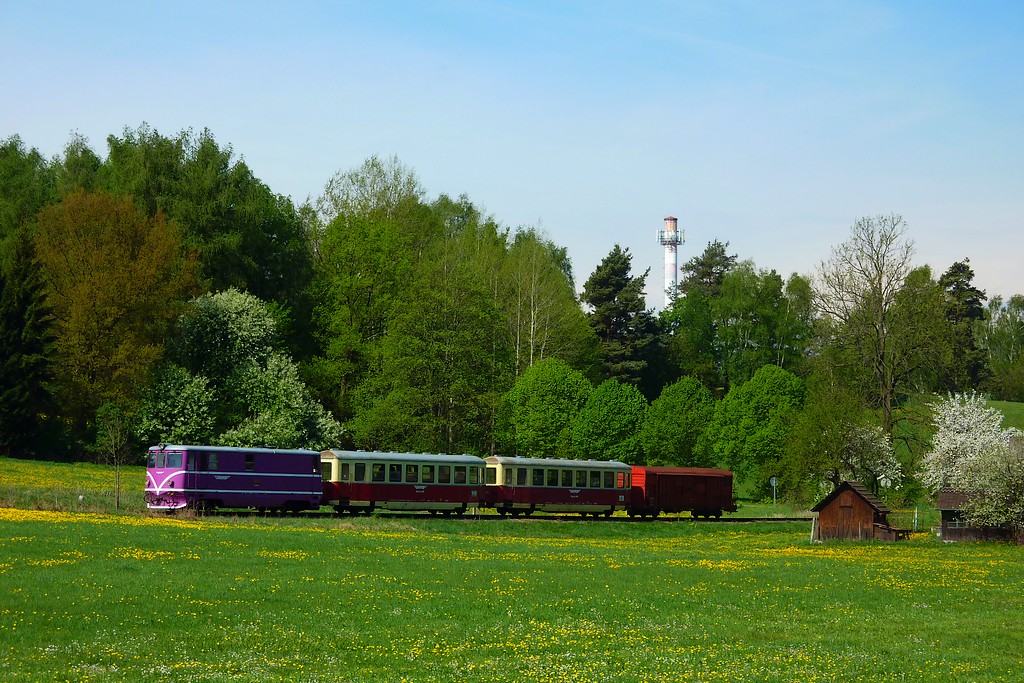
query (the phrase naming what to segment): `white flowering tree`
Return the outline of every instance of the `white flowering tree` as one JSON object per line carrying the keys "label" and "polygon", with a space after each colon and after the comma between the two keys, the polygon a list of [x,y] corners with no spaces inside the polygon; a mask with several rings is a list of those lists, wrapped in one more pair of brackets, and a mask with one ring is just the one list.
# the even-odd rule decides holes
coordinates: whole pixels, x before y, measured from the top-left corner
{"label": "white flowering tree", "polygon": [[932,404],[935,430],[931,451],[924,456],[922,481],[934,490],[945,487],[969,490],[971,495],[962,512],[966,521],[977,526],[1009,525],[1019,543],[1024,537],[1024,449],[1018,429],[1001,427],[1002,415],[999,411],[987,406],[984,395],[971,393],[953,394]]}
{"label": "white flowering tree", "polygon": [[842,446],[838,454],[838,467],[831,474],[834,486],[845,480],[854,480],[863,483],[877,495],[880,487],[898,487],[902,480],[902,468],[894,453],[889,435],[878,425],[866,425],[850,424],[847,428]]}

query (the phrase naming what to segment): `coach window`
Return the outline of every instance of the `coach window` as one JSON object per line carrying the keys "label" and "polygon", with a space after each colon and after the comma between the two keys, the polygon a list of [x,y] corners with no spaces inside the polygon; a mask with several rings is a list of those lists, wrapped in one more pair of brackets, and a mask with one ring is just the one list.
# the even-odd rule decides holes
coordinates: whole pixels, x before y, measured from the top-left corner
{"label": "coach window", "polygon": [[354,473],[353,482],[366,482],[366,463],[359,462],[354,464]]}
{"label": "coach window", "polygon": [[590,471],[589,482],[589,486],[592,488],[600,488],[601,484],[601,477],[600,472],[595,470],[596,471]]}
{"label": "coach window", "polygon": [[526,486],[528,478],[528,473],[526,468],[520,468],[516,468],[516,486]]}
{"label": "coach window", "polygon": [[466,466],[455,466],[455,476],[454,483],[459,484],[467,484],[467,477]]}
{"label": "coach window", "polygon": [[514,468],[508,467],[503,467],[503,484],[506,486],[514,486],[513,482],[515,481],[515,477]]}
{"label": "coach window", "polygon": [[385,482],[385,465],[382,463],[374,463],[372,466],[372,482]]}
{"label": "coach window", "polygon": [[616,476],[616,488],[622,489],[627,487],[628,483],[628,476],[622,472],[618,472]]}
{"label": "coach window", "polygon": [[389,463],[388,468],[388,481],[391,483],[400,483],[402,479],[402,466],[398,463]]}
{"label": "coach window", "polygon": [[407,464],[405,470],[405,483],[418,483],[419,474],[418,470],[420,466],[413,464]]}
{"label": "coach window", "polygon": [[604,483],[604,488],[614,488],[615,480],[615,473],[612,471],[606,471],[603,473]]}
{"label": "coach window", "polygon": [[[340,481],[345,482],[349,482],[351,474],[351,464],[347,462],[340,463]],[[323,463],[329,467],[331,463],[327,462],[328,463]]]}
{"label": "coach window", "polygon": [[546,485],[553,487],[558,486],[559,480],[559,471],[555,469],[550,469],[546,471]]}
{"label": "coach window", "polygon": [[421,470],[422,480],[421,478],[422,483],[433,483],[434,479],[434,465],[423,465]]}
{"label": "coach window", "polygon": [[543,486],[544,482],[544,470],[540,468],[534,468],[532,471],[532,486]]}
{"label": "coach window", "polygon": [[561,470],[561,487],[572,487],[572,470]]}
{"label": "coach window", "polygon": [[326,482],[331,480],[332,466],[332,462],[322,462],[322,480]]}
{"label": "coach window", "polygon": [[438,468],[438,482],[446,484],[451,483],[451,465],[439,465]]}
{"label": "coach window", "polygon": [[587,481],[587,474],[585,470],[577,470],[575,474],[575,486],[578,488],[582,488],[586,487]]}
{"label": "coach window", "polygon": [[[488,485],[497,485],[497,469],[492,467],[487,467],[485,470],[485,483]],[[506,469],[505,476],[507,485],[509,478],[509,473]]]}
{"label": "coach window", "polygon": [[471,485],[475,485],[479,484],[480,478],[480,468],[476,467],[469,467],[469,482]]}

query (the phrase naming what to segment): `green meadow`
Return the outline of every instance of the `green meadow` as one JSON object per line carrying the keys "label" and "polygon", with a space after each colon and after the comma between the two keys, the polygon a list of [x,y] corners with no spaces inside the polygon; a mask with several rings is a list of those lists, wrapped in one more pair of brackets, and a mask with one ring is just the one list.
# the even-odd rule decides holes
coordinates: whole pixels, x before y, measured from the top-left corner
{"label": "green meadow", "polygon": [[221,516],[200,519],[0,508],[0,681],[574,681],[1020,681],[1023,668],[1021,618],[1024,609],[1024,549],[1004,544],[944,545],[925,532],[901,544],[860,543],[808,544],[808,523],[599,522],[484,519],[453,520],[311,517],[256,518]]}

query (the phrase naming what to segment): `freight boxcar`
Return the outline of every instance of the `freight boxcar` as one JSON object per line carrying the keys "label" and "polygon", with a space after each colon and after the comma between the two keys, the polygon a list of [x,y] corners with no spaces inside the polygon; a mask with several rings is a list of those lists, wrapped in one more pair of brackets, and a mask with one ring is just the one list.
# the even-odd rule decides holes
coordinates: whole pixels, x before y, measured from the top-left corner
{"label": "freight boxcar", "polygon": [[727,470],[704,468],[654,467],[632,466],[632,485],[629,515],[649,516],[656,517],[661,513],[676,514],[689,511],[694,517],[720,517],[724,511],[733,511],[737,510],[732,497],[732,473]]}
{"label": "freight boxcar", "polygon": [[169,510],[184,508],[211,509],[221,507],[295,511],[319,508],[322,493],[319,454],[315,451],[160,444],[149,449],[145,492],[147,508]]}
{"label": "freight boxcar", "polygon": [[488,502],[502,515],[529,515],[536,511],[563,513],[573,513],[610,516],[615,510],[625,510],[629,503],[630,487],[630,466],[616,461],[572,460],[493,456],[486,459],[487,466],[486,475]]}
{"label": "freight boxcar", "polygon": [[328,450],[320,454],[323,476],[323,504],[332,506],[339,512],[370,514],[375,509],[421,511],[446,514],[462,514],[479,506],[483,487],[484,459],[469,455],[423,454]]}

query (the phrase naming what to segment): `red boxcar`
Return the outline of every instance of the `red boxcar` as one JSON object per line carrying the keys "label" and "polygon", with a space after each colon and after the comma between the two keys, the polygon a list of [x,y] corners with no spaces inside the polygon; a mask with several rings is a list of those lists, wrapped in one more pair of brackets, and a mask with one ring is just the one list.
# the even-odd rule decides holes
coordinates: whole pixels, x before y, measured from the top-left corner
{"label": "red boxcar", "polygon": [[654,467],[632,466],[632,493],[629,514],[655,517],[662,513],[690,512],[694,517],[720,517],[724,511],[733,511],[737,510],[732,497],[732,473],[727,470],[704,468]]}
{"label": "red boxcar", "polygon": [[547,459],[493,456],[486,459],[486,486],[487,503],[493,506],[500,514],[529,515],[538,510],[546,512],[562,512],[609,516],[616,510],[624,510],[628,506],[630,491],[630,467],[620,462],[609,461]]}
{"label": "red boxcar", "polygon": [[466,510],[479,507],[482,492],[484,460],[468,455],[422,454],[329,450],[321,453],[321,465],[323,476],[323,504],[333,506],[339,512],[370,514],[375,509],[422,511],[463,514]]}

